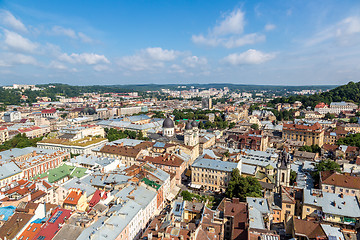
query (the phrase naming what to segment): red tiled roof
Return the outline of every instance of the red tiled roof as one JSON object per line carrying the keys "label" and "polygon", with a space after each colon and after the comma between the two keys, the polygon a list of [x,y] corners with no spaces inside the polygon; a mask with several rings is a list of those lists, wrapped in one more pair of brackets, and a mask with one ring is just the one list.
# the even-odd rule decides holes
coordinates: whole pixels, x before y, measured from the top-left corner
{"label": "red tiled roof", "polygon": [[41,239],[46,240],[51,240],[60,229],[59,227],[64,223],[64,218],[70,219],[68,218],[72,215],[72,211],[60,208],[57,208],[53,215],[48,220],[44,226],[41,230],[33,239],[37,239],[42,236],[43,238]]}
{"label": "red tiled roof", "polygon": [[56,109],[55,108],[52,108],[48,109],[44,109],[40,112],[44,114],[51,113],[55,113],[56,111]]}
{"label": "red tiled roof", "polygon": [[317,108],[321,108],[328,107],[328,105],[322,102],[318,104],[314,107]]}
{"label": "red tiled roof", "polygon": [[81,193],[80,189],[72,189],[66,198],[63,203],[65,204],[76,205],[77,205],[77,204],[79,200],[82,195],[82,191]]}
{"label": "red tiled roof", "polygon": [[323,172],[321,172],[321,183],[324,184],[353,189],[360,189],[360,177],[345,175],[335,172],[325,171]]}

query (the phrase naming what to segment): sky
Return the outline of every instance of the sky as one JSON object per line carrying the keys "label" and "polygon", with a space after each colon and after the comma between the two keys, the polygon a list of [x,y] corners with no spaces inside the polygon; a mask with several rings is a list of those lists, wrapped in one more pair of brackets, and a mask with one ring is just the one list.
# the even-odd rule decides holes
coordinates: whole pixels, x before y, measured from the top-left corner
{"label": "sky", "polygon": [[273,85],[338,85],[360,80],[360,1],[356,0],[310,0],[233,1],[207,0],[133,0],[129,1],[113,0],[100,1],[84,0],[30,0],[0,0],[0,85],[21,84],[62,83],[77,85],[156,84],[223,83]]}

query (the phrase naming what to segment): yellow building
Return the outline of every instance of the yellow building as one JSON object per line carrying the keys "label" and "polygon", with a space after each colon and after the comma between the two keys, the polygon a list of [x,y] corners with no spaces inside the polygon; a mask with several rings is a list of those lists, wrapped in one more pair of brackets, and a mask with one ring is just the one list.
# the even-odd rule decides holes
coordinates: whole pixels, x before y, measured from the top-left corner
{"label": "yellow building", "polygon": [[283,139],[285,140],[302,141],[307,145],[309,146],[314,145],[318,145],[322,147],[324,143],[324,130],[318,122],[312,125],[298,124],[284,124],[283,127]]}

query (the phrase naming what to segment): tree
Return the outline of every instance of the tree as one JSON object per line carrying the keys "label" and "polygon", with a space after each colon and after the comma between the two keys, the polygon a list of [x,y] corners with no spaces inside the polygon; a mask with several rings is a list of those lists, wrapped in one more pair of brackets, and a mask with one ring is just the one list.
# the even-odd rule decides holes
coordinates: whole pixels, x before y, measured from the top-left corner
{"label": "tree", "polygon": [[252,124],[251,127],[252,129],[257,130],[259,129],[259,125],[257,124]]}
{"label": "tree", "polygon": [[315,166],[315,170],[312,174],[313,179],[314,177],[315,182],[319,183],[320,176],[320,172],[327,171],[334,171],[341,172],[341,170],[340,165],[336,163],[336,162],[329,159],[325,160],[323,160],[316,164]]}
{"label": "tree", "polygon": [[181,196],[182,196],[184,200],[191,201],[192,201],[192,197],[193,197],[191,193],[188,191],[186,190],[181,192]]}
{"label": "tree", "polygon": [[249,176],[245,177],[240,176],[240,172],[239,169],[235,168],[232,172],[231,174],[231,178],[225,193],[227,197],[232,198],[238,198],[243,201],[245,201],[247,196],[248,197],[262,197],[262,191],[261,193],[262,188],[260,184],[256,178],[252,177]]}
{"label": "tree", "polygon": [[337,142],[338,145],[344,145],[360,147],[360,133],[355,133],[357,134],[350,134],[348,135],[344,138],[340,138]]}
{"label": "tree", "polygon": [[231,122],[229,125],[229,129],[234,128],[236,124],[237,123]]}
{"label": "tree", "polygon": [[297,176],[297,172],[296,172],[292,170],[290,172],[290,185],[294,185],[294,184],[296,181]]}
{"label": "tree", "polygon": [[358,118],[356,117],[351,117],[349,121],[351,123],[357,123],[358,122]]}
{"label": "tree", "polygon": [[326,119],[330,120],[335,118],[335,115],[330,113],[326,113],[324,117]]}
{"label": "tree", "polygon": [[310,145],[312,146],[305,145],[300,147],[299,150],[300,151],[304,151],[314,153],[319,153],[320,155],[321,151],[321,149],[317,144],[315,145]]}

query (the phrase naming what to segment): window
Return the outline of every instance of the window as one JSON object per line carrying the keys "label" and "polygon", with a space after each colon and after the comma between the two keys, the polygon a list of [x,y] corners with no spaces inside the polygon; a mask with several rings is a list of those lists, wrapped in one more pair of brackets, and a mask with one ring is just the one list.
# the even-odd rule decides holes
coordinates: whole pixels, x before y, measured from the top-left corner
{"label": "window", "polygon": [[307,212],[311,211],[310,210],[310,208],[307,208]]}
{"label": "window", "polygon": [[291,208],[291,205],[287,204],[286,206],[287,208]]}

